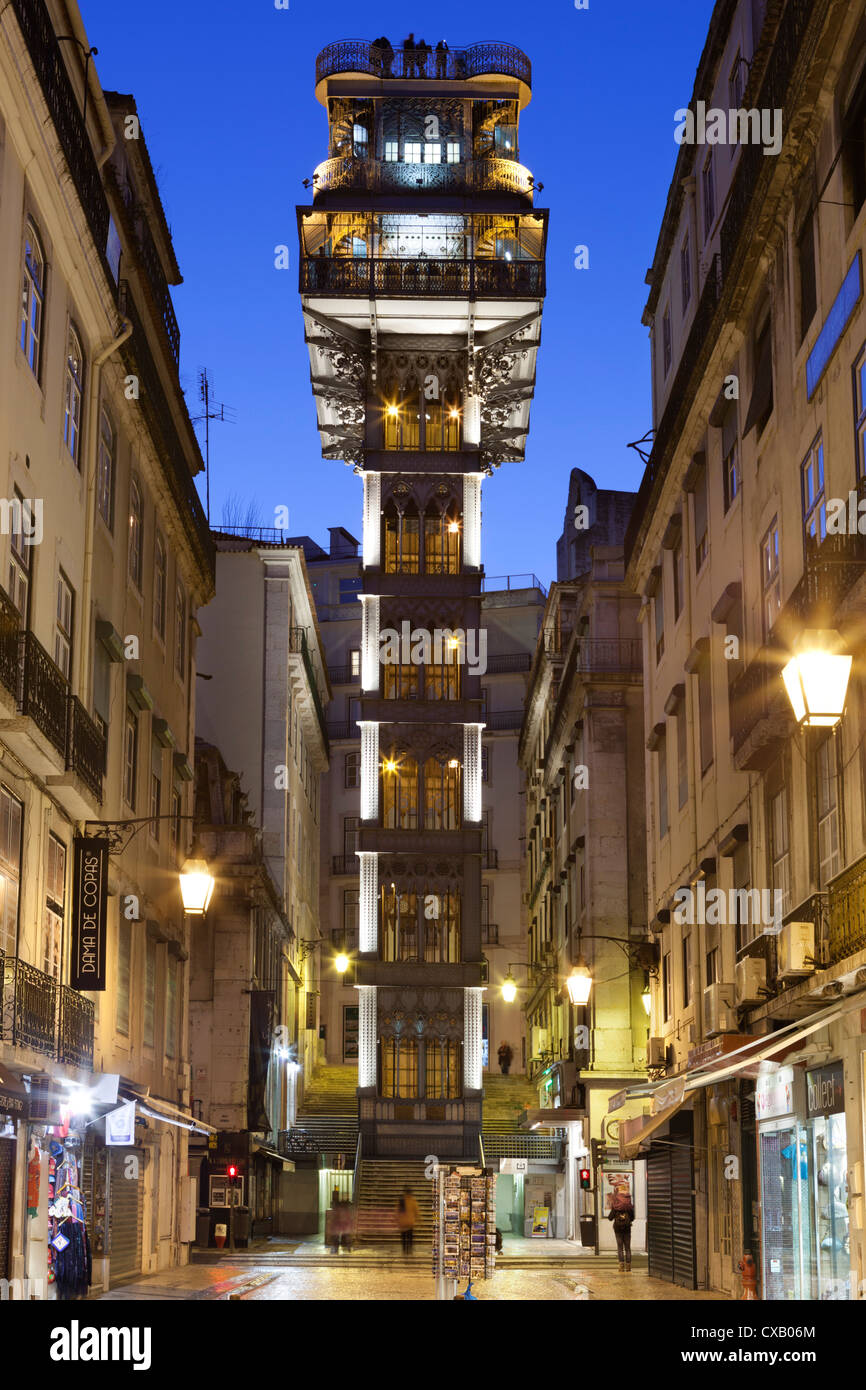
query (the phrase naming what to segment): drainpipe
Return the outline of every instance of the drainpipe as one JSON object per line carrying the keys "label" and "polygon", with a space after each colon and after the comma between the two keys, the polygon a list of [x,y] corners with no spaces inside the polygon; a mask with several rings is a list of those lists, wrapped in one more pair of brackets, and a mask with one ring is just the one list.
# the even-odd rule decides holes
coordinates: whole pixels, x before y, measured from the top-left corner
{"label": "drainpipe", "polygon": [[[116,134],[100,83],[95,71],[95,65],[91,62],[87,67],[85,80],[98,113],[103,130],[103,137],[106,142],[101,152],[96,156],[97,166],[100,171],[114,150],[116,143]],[[66,6],[71,33],[83,44],[85,52],[92,48],[77,5],[70,4]]]}
{"label": "drainpipe", "polygon": [[79,673],[77,685],[79,698],[86,704],[87,681],[90,668],[91,634],[90,609],[93,584],[92,577],[94,546],[96,481],[99,445],[99,408],[101,373],[105,363],[133,334],[133,323],[124,316],[122,331],[94,358],[90,375],[86,436],[87,458],[87,473],[84,562],[81,611],[83,624]]}

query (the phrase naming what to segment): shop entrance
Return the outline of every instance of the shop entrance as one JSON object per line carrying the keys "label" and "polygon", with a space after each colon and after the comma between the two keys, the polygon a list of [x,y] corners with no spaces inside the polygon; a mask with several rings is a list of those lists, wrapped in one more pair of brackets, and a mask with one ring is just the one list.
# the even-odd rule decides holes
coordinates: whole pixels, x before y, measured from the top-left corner
{"label": "shop entrance", "polygon": [[358,1058],[359,1012],[358,1006],[343,1005],[343,1062],[356,1062]]}
{"label": "shop entrance", "polygon": [[15,1140],[0,1138],[0,1279],[8,1279],[10,1275],[11,1246],[12,1236],[12,1205],[15,1147]]}

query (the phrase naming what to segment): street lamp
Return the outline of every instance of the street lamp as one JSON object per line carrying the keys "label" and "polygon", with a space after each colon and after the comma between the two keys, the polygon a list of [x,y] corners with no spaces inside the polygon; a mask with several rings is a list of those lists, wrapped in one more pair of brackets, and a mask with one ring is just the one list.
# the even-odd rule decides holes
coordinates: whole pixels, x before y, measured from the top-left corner
{"label": "street lamp", "polygon": [[502,999],[507,1003],[513,1003],[516,997],[517,991],[517,983],[510,968],[501,988]]}
{"label": "street lamp", "polygon": [[180,874],[180,884],[185,914],[189,916],[205,916],[216,883],[205,858],[190,856],[184,864]]}
{"label": "street lamp", "polygon": [[651,1005],[652,999],[648,971],[645,975],[645,981],[641,996],[641,1000],[646,1014],[649,1018],[651,1011]]}
{"label": "street lamp", "polygon": [[853,656],[841,652],[842,641],[837,631],[825,629],[805,630],[794,643],[794,654],[781,674],[798,724],[803,728],[836,727],[843,715]]}
{"label": "street lamp", "polygon": [[582,955],[581,955],[566,980],[566,986],[571,1004],[575,1006],[582,1007],[588,1003],[593,983],[592,975]]}
{"label": "street lamp", "polygon": [[335,968],[338,973],[342,975],[348,971],[350,962],[348,956],[345,952],[340,952],[335,959]]}

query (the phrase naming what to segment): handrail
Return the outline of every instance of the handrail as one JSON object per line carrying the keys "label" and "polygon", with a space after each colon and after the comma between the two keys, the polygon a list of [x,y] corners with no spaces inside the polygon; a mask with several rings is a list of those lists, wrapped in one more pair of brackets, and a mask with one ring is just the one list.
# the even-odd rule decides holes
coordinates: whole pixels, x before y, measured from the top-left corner
{"label": "handrail", "polygon": [[482,1170],[486,1168],[485,1154],[484,1151],[483,1138],[480,1132],[478,1136],[480,1162]]}
{"label": "handrail", "polygon": [[481,41],[460,49],[450,49],[443,54],[427,47],[406,49],[401,44],[393,45],[390,54],[375,47],[371,40],[349,39],[332,42],[319,53],[316,60],[316,84],[333,75],[348,72],[355,72],[383,79],[464,80],[479,76],[496,75],[513,77],[531,87],[532,70],[529,58],[516,46],[499,41]]}

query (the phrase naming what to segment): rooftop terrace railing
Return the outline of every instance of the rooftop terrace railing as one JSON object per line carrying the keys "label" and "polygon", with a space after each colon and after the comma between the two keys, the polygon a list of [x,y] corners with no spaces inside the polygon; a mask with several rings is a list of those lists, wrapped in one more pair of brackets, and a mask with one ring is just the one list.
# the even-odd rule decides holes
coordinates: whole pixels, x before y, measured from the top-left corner
{"label": "rooftop terrace railing", "polygon": [[529,58],[518,47],[498,41],[484,41],[443,53],[425,48],[406,49],[396,43],[390,52],[376,48],[370,40],[351,39],[333,42],[320,52],[316,62],[316,83],[340,73],[361,73],[385,80],[468,80],[479,76],[494,75],[512,77],[531,87],[532,70]]}

